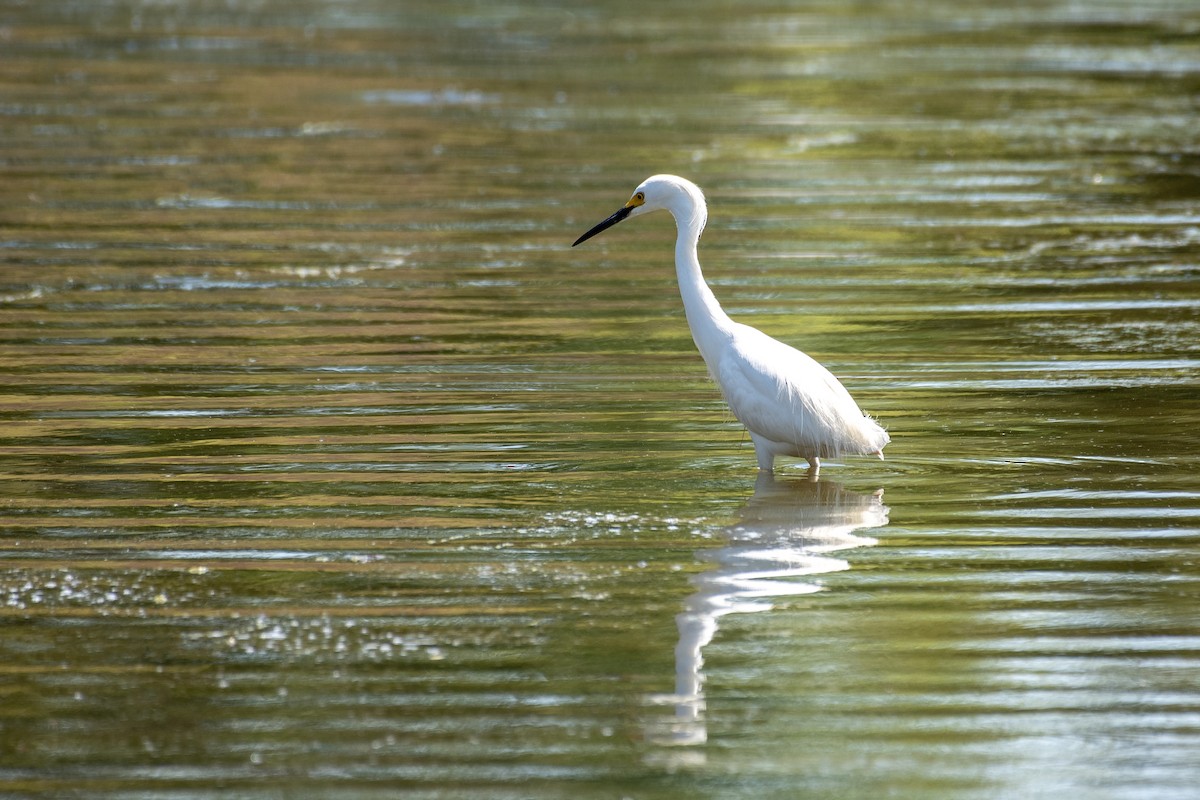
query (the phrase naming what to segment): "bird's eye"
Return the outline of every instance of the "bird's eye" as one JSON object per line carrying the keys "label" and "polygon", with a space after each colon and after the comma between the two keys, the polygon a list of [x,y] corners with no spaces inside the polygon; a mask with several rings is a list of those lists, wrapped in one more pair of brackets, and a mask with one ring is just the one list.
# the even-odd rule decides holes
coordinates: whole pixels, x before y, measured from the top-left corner
{"label": "bird's eye", "polygon": [[638,201],[644,202],[645,200],[645,196],[643,192],[638,192],[635,196]]}

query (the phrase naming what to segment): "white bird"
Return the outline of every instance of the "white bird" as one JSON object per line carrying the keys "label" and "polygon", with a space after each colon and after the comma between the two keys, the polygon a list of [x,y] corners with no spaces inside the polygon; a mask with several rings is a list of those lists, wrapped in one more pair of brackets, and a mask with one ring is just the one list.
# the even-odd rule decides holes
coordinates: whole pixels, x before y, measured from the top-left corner
{"label": "white bird", "polygon": [[809,356],[749,326],[733,321],[727,316],[703,278],[696,247],[708,216],[704,196],[698,186],[681,177],[663,174],[646,179],[622,208],[575,240],[573,247],[626,219],[659,210],[669,210],[677,225],[675,260],[679,288],[693,340],[735,417],[747,428],[755,448],[759,469],[770,475],[777,455],[806,458],[814,475],[820,470],[820,458],[850,454],[883,456],[882,449],[890,440],[888,433],[865,414],[835,376]]}

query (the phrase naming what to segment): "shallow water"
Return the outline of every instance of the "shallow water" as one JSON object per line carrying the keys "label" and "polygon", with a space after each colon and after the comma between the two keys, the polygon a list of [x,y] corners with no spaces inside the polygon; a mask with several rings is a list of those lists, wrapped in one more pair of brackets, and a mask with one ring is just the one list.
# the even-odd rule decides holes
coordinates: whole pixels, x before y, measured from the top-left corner
{"label": "shallow water", "polygon": [[[1200,19],[1191,3],[1045,3],[1017,10],[960,2],[867,5],[760,3],[264,3],[42,3],[11,7],[0,20],[0,627],[0,792],[6,796],[171,797],[655,797],[1190,798],[1200,777],[1200,442],[1200,156],[1196,141]],[[569,242],[622,204],[643,176],[668,170],[704,185],[712,207],[700,258],[725,309],[824,361],[893,435],[887,459],[828,463],[815,484],[790,463],[775,484],[756,483],[752,448],[706,378],[678,304],[667,217],[632,221],[573,251]]]}

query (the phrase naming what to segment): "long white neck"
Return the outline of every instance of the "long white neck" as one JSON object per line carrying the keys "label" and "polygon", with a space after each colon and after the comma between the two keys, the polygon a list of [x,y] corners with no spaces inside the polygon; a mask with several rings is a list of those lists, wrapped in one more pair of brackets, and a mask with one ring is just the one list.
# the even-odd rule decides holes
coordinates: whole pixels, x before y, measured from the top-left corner
{"label": "long white neck", "polygon": [[690,330],[695,344],[710,367],[720,347],[728,338],[733,324],[704,280],[697,254],[697,244],[706,220],[707,212],[703,197],[697,188],[694,195],[689,192],[681,193],[677,201],[667,207],[677,222],[677,236],[675,258],[678,284]]}

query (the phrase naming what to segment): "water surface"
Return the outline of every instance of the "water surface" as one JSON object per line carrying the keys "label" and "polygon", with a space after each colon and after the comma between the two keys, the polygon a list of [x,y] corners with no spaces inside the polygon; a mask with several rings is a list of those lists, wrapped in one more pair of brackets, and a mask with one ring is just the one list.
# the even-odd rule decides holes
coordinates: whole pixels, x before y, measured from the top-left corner
{"label": "water surface", "polygon": [[[1200,777],[1200,446],[1200,157],[1196,142],[1200,18],[1190,2],[993,4],[683,3],[36,3],[0,15],[0,793],[15,797],[651,797],[1190,798]],[[828,463],[815,483],[794,463],[772,484],[755,481],[753,449],[705,376],[678,304],[668,217],[631,222],[574,251],[568,243],[620,205],[643,177],[664,170],[693,178],[712,204],[700,258],[725,309],[825,362],[893,435],[887,459]]]}

